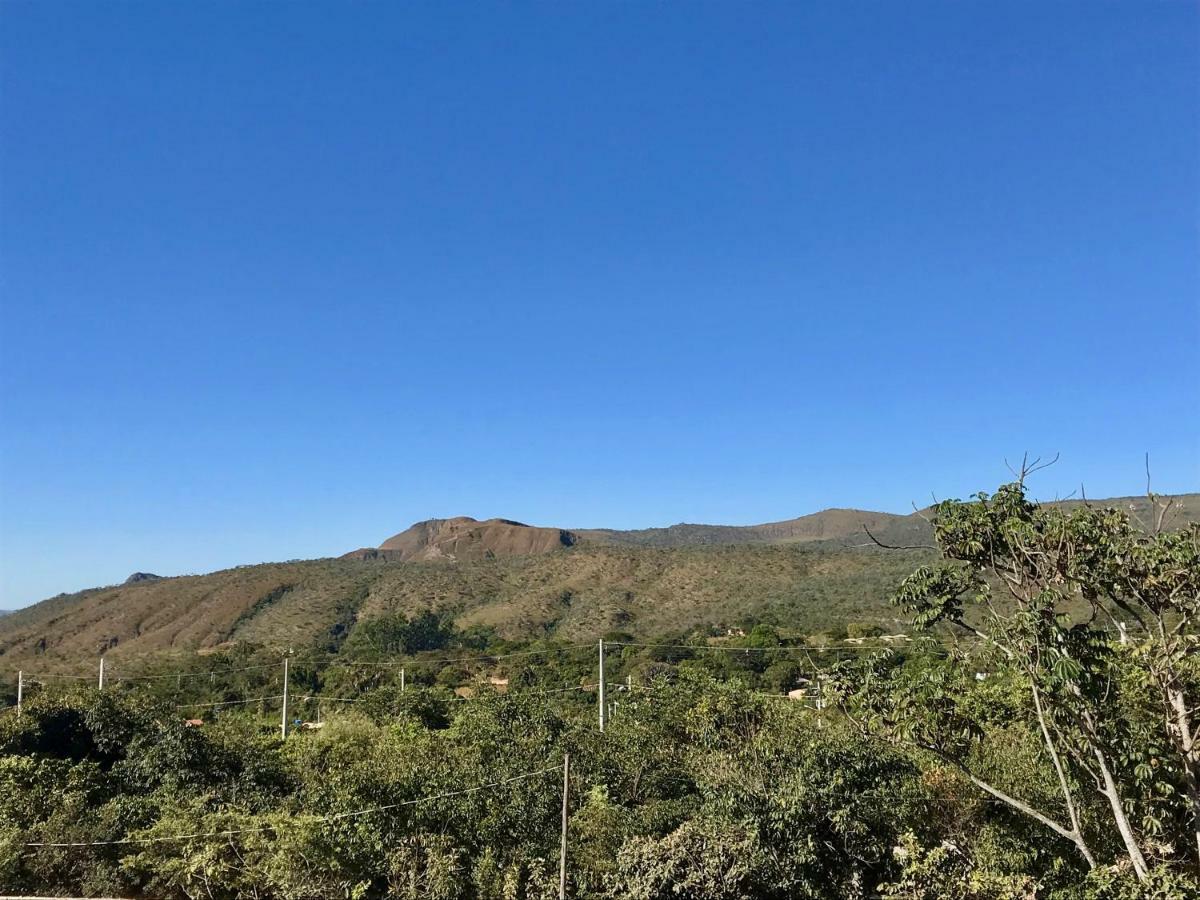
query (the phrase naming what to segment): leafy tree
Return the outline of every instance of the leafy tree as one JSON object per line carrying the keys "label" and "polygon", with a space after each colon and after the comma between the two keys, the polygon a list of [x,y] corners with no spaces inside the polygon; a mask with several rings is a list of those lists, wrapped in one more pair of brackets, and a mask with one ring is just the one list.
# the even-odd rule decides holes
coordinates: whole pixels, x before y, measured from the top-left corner
{"label": "leafy tree", "polygon": [[617,865],[618,873],[612,881],[612,896],[638,900],[737,900],[757,896],[772,896],[770,859],[759,844],[752,829],[718,820],[689,820],[669,834],[659,838],[652,837],[634,838],[619,850]]}
{"label": "leafy tree", "polygon": [[[843,670],[831,684],[847,712],[863,727],[928,751],[997,800],[1072,843],[1088,866],[1099,865],[1098,845],[1113,832],[1137,879],[1147,880],[1154,859],[1178,863],[1181,848],[1190,842],[1200,866],[1200,757],[1194,720],[1200,665],[1195,624],[1200,605],[1200,526],[1164,530],[1171,503],[1152,496],[1159,514],[1149,527],[1139,527],[1122,511],[1082,505],[1074,509],[1041,506],[1027,498],[1024,481],[1036,464],[993,495],[979,494],[970,502],[948,501],[934,508],[933,523],[943,562],[918,568],[901,586],[894,600],[921,630],[949,627],[976,639],[944,663],[919,670],[892,665],[884,656]],[[979,699],[981,679],[1005,686],[1010,714],[1036,733],[1059,796],[1020,796],[1022,785],[1003,786],[978,768],[978,745],[996,731]]]}
{"label": "leafy tree", "polygon": [[[426,610],[414,616],[391,615],[370,619],[354,629],[347,643],[347,651],[353,653],[411,654],[416,652],[441,649],[449,646],[456,634],[452,621],[441,616],[431,610]],[[477,638],[479,633],[473,633],[472,638]]]}

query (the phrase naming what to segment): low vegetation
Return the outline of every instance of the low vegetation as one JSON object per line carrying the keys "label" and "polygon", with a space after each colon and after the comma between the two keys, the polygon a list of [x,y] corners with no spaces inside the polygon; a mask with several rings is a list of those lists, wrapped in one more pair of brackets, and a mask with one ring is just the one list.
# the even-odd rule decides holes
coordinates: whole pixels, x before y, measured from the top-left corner
{"label": "low vegetation", "polygon": [[[202,657],[149,656],[115,673],[104,691],[69,678],[28,684],[21,713],[0,716],[0,884],[6,891],[142,897],[419,897],[511,900],[558,897],[564,755],[570,754],[567,892],[578,898],[788,898],[1184,900],[1200,892],[1200,757],[1196,718],[1200,694],[1200,527],[1168,528],[1110,508],[1037,506],[1018,482],[967,503],[949,502],[932,511],[938,551],[884,551],[855,557],[900,567],[887,613],[789,629],[784,616],[700,627],[687,620],[652,637],[607,622],[607,724],[598,729],[596,646],[555,631],[520,641],[454,607],[382,605],[337,634],[319,633],[289,656],[290,719],[321,725],[279,734],[281,668],[277,648],[245,641]],[[856,566],[845,557],[790,550],[812,566]],[[556,586],[565,618],[581,595]],[[305,587],[293,579],[272,606]],[[911,639],[890,633],[899,616]]]}

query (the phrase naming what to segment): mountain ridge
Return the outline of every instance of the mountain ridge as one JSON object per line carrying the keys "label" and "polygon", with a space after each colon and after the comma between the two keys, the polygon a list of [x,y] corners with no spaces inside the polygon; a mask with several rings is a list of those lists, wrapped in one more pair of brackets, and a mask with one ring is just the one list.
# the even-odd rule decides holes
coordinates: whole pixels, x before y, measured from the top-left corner
{"label": "mountain ridge", "polygon": [[468,516],[460,516],[447,519],[429,519],[418,522],[385,540],[376,548],[361,548],[340,557],[345,559],[399,561],[429,561],[441,559],[453,561],[501,556],[537,554],[574,545],[579,538],[570,530],[532,526],[510,519],[494,518],[481,521]]}
{"label": "mountain ridge", "polygon": [[[652,638],[686,629],[768,621],[808,632],[856,619],[894,630],[898,625],[887,599],[897,582],[919,562],[935,558],[932,550],[883,551],[861,531],[865,524],[882,543],[906,547],[931,543],[931,527],[919,512],[906,515],[835,509],[783,521],[747,526],[681,524],[641,530],[541,528],[506,519],[475,520],[465,516],[417,523],[374,547],[331,558],[240,566],[203,575],[152,577],[56,596],[0,617],[0,666],[35,658],[77,661],[104,653],[119,657],[159,652],[201,652],[240,641],[275,646],[337,646],[360,624],[382,616],[410,616],[430,608],[453,618],[461,627],[482,626],[509,640],[546,636],[592,639],[615,629]],[[1200,521],[1200,493],[1178,496],[1182,511],[1175,524]],[[1145,498],[1111,498],[1095,505],[1122,507],[1145,520],[1149,507]]]}

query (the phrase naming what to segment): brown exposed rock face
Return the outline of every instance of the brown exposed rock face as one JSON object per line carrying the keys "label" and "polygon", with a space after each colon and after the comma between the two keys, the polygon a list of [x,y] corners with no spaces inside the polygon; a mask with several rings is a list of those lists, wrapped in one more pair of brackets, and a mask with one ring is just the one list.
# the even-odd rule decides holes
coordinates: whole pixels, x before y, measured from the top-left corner
{"label": "brown exposed rock face", "polygon": [[418,560],[472,560],[495,556],[516,556],[541,554],[575,544],[578,539],[574,533],[562,529],[534,527],[510,520],[494,519],[479,521],[469,517],[458,517],[449,519],[433,519],[418,523],[383,542],[379,548],[363,548],[347,554],[343,558],[366,560],[401,561]]}
{"label": "brown exposed rock face", "polygon": [[133,584],[148,581],[160,580],[161,576],[151,573],[135,572],[126,579],[125,584]]}

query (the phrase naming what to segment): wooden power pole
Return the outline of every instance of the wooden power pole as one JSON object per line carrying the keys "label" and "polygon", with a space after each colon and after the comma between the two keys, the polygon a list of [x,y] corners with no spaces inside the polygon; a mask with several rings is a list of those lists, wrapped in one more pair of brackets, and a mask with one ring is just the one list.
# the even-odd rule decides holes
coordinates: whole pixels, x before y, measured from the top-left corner
{"label": "wooden power pole", "polygon": [[563,784],[560,862],[559,900],[566,900],[567,864],[567,841],[569,798],[569,777],[570,767],[569,752],[564,755],[563,773],[564,777]]}
{"label": "wooden power pole", "polygon": [[285,656],[284,662],[281,725],[281,739],[286,740],[288,728],[288,723],[287,719],[288,713],[288,677],[289,659]]}
{"label": "wooden power pole", "polygon": [[604,658],[604,641],[600,638],[599,645],[598,697],[599,715],[599,730],[603,733],[605,729],[606,720],[605,699],[605,681]]}

